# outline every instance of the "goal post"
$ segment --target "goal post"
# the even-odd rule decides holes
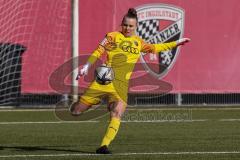
[[[78,98],[78,80],[77,82],[76,78],[78,74],[78,62],[79,44],[79,0],[72,0],[72,60],[73,58],[72,65],[73,72],[72,75],[72,88],[71,92],[73,100],[74,101],[76,101]]]

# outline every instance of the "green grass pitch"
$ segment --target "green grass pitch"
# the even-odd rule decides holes
[[[99,155],[93,154],[101,141],[108,123],[108,115],[90,122],[70,121],[63,121],[56,117],[54,110],[41,110],[37,109],[33,110],[18,110],[14,109],[10,110],[0,110],[0,159],[15,160],[29,159],[34,160],[77,160],[81,159],[98,160],[102,159],[107,160],[133,160],[137,159],[146,160],[205,160],[235,160],[240,159],[240,109],[234,108],[182,108],[180,109],[176,108],[166,109],[162,108],[158,109],[150,108],[148,109],[134,108],[128,110],[124,117],[118,134],[115,140],[111,144],[110,148],[113,153],[112,155]]]

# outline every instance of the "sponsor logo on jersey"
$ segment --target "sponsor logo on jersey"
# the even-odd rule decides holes
[[[120,48],[125,52],[131,53],[134,54],[139,54],[140,52],[138,48],[133,47],[133,43],[130,41],[123,41],[119,44],[119,48]]]

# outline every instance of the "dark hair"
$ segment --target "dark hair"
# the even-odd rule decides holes
[[[129,9],[127,13],[128,14],[125,14],[122,20],[122,25],[123,23],[123,22],[125,19],[126,18],[132,18],[136,19],[137,23],[138,22],[137,11],[133,8],[129,8]]]

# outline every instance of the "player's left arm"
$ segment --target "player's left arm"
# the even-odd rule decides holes
[[[162,51],[165,51],[170,50],[179,46],[183,45],[191,40],[188,38],[182,38],[180,39],[179,40],[167,43],[152,44],[146,43],[143,41],[142,40],[142,45],[141,52],[150,53],[158,53]]]

